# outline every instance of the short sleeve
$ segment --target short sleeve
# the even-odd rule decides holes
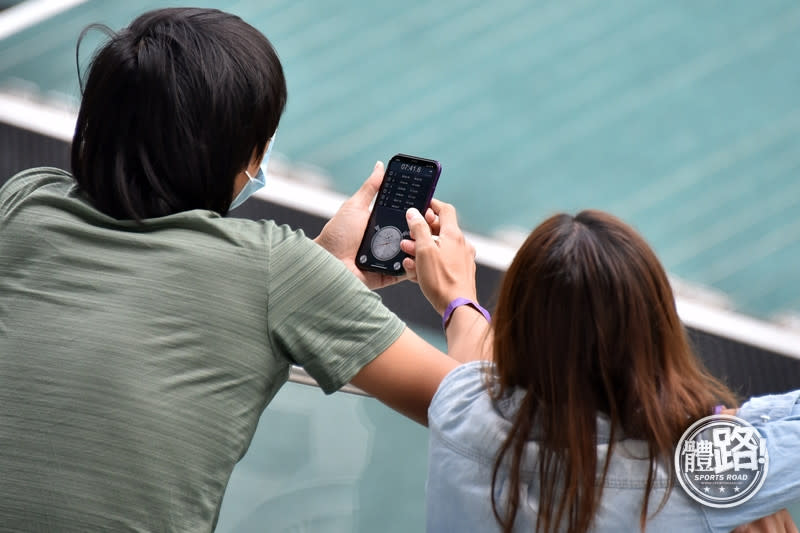
[[[498,431],[498,418],[493,412],[485,384],[486,373],[490,370],[490,363],[483,361],[474,361],[456,367],[442,380],[429,408],[429,448],[428,473],[426,485],[426,517],[427,531],[482,531],[497,530],[490,502],[491,473],[498,446],[502,441],[502,436]]]
[[[366,287],[341,262],[308,238],[300,231],[293,231],[286,226],[273,226],[270,235],[267,318],[270,341],[277,352],[295,364],[302,366],[319,384],[326,393],[331,393],[350,381],[357,372],[395,342],[405,328],[405,324],[392,312],[385,307],[377,294]]]
[[[496,453],[497,444],[501,436],[497,429],[504,424],[488,393],[487,384],[487,375],[493,368],[492,364],[486,361],[474,361],[457,366],[443,379],[429,406],[428,417],[430,437],[431,441],[473,460],[490,464]]]
[[[444,422],[458,417],[458,413],[453,413],[469,406],[483,395],[486,390],[483,377],[487,369],[491,368],[491,364],[485,361],[473,361],[458,366],[449,372],[441,382],[429,406],[429,423],[432,424],[436,421]]]

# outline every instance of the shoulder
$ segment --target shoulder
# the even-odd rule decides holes
[[[429,417],[439,418],[465,408],[488,393],[486,387],[487,374],[492,371],[494,365],[485,361],[474,361],[457,366],[445,376],[432,400],[429,410]]]
[[[493,364],[483,361],[475,361],[458,366],[443,379],[429,407],[429,426],[432,446],[441,445],[459,454],[474,458],[482,458],[488,461],[493,457],[498,443],[504,434],[507,424],[501,413],[496,409],[487,387],[488,374],[493,370]]]
[[[279,288],[284,282],[284,278],[290,278],[295,285],[301,282],[309,288],[315,287],[317,291],[321,285],[334,291],[340,289],[342,284],[349,285],[354,289],[363,288],[365,293],[372,293],[348,271],[343,263],[311,239],[301,230],[295,230],[288,226],[277,224],[271,221],[261,221],[263,234],[270,254],[270,269]]]
[[[318,315],[323,312],[329,315],[324,322],[345,321],[353,325],[366,316],[378,311],[381,317],[394,316],[383,307],[380,295],[370,290],[337,258],[311,239],[301,230],[295,230],[286,225],[281,225],[269,220],[251,222],[260,225],[260,234],[266,243],[269,277],[267,281],[269,293],[272,297],[273,308],[282,306],[283,320],[288,320],[290,316],[289,310],[302,306],[303,312]]]
[[[29,169],[18,173],[10,178],[0,189],[0,210],[6,211],[35,191],[46,186],[63,188],[67,190],[73,186],[75,182],[69,173],[60,169],[49,167],[38,167]]]
[[[314,242],[309,239],[301,229],[294,229],[287,225],[278,223],[270,219],[253,220],[244,218],[222,217],[215,213],[199,210],[201,211],[190,211],[179,214],[191,218],[208,219],[223,232],[228,233],[246,241],[252,241],[253,245],[262,246],[279,251],[284,254],[305,253],[314,253],[316,246]],[[214,214],[210,218],[205,215]]]
[[[305,234],[303,230],[295,229],[285,224],[279,224],[271,220],[262,220],[257,222],[260,226],[269,247],[279,251],[285,255],[298,255],[302,256],[311,255],[329,255],[318,245]]]
[[[752,398],[742,405],[737,412],[737,416],[755,425],[764,420],[775,420],[800,415],[800,390],[796,390],[788,393],[776,395],[771,395]]]
[[[488,496],[491,479],[491,471],[497,448],[502,441],[502,434],[497,427],[498,418],[494,412],[485,382],[494,365],[485,361],[475,361],[458,366],[443,378],[429,408],[429,455],[426,494],[427,505],[426,516],[429,531],[464,530],[479,528],[491,528],[494,521]]]
[[[193,241],[196,245],[206,247],[213,250],[230,252],[239,258],[256,258],[266,267],[269,262],[274,270],[290,269],[290,265],[300,263],[302,258],[315,255],[318,247],[314,242],[307,238],[302,230],[296,230],[268,219],[256,220],[221,216],[213,211],[197,209],[145,220],[140,225],[133,221],[115,221],[109,222],[123,230],[140,233],[157,233],[174,236],[178,239]]]
[[[17,173],[10,178],[3,187],[4,191],[8,187],[16,187],[24,184],[37,183],[42,184],[56,182],[67,182],[71,185],[75,183],[71,174],[65,170],[53,167],[35,167],[24,170]]]

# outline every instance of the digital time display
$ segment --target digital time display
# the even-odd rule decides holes
[[[415,173],[419,173],[422,172],[423,167],[421,165],[417,165],[405,163],[401,163],[400,166],[400,170],[403,171],[407,171]]]
[[[411,207],[415,207],[421,210],[425,208],[426,203],[430,198],[430,186],[434,176],[435,168],[434,164],[426,164],[413,161],[404,161],[394,159],[390,161],[375,207],[397,210],[403,212],[403,218],[406,210]]]

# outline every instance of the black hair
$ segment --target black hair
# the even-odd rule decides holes
[[[215,9],[171,8],[146,12],[118,33],[94,24],[82,31],[77,47],[89,29],[103,28],[111,37],[93,56],[85,85],[81,82],[82,99],[71,150],[71,168],[76,181],[96,208],[113,218],[141,220],[193,209],[208,209],[226,215],[232,199],[235,176],[249,165],[255,153],[259,158],[278,125],[287,97],[285,78],[277,53],[264,35],[238,17]]]

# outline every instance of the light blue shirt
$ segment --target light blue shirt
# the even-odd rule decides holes
[[[522,391],[513,394],[508,400],[495,405],[488,395],[485,384],[486,363],[475,362],[463,365],[450,372],[442,382],[429,408],[430,439],[426,507],[427,531],[432,532],[497,531],[499,527],[492,513],[490,492],[493,466],[499,445],[504,441],[511,425],[509,416],[522,397]],[[766,440],[770,466],[764,484],[752,498],[736,507],[721,509],[704,506],[689,498],[676,481],[665,507],[647,522],[647,532],[727,532],[736,527],[800,502],[800,389],[787,394],[754,398],[740,408],[738,416],[752,423]],[[593,529],[599,532],[637,531],[649,465],[646,442],[628,439],[616,442]],[[533,531],[536,523],[539,495],[537,463],[539,444],[533,439],[526,444],[521,475],[521,502],[515,525],[517,531]],[[608,449],[609,423],[606,417],[598,416],[598,466],[603,464]],[[649,505],[649,515],[655,512],[665,492],[667,478],[664,470],[659,469]],[[498,503],[507,500],[508,472],[498,473]]]

